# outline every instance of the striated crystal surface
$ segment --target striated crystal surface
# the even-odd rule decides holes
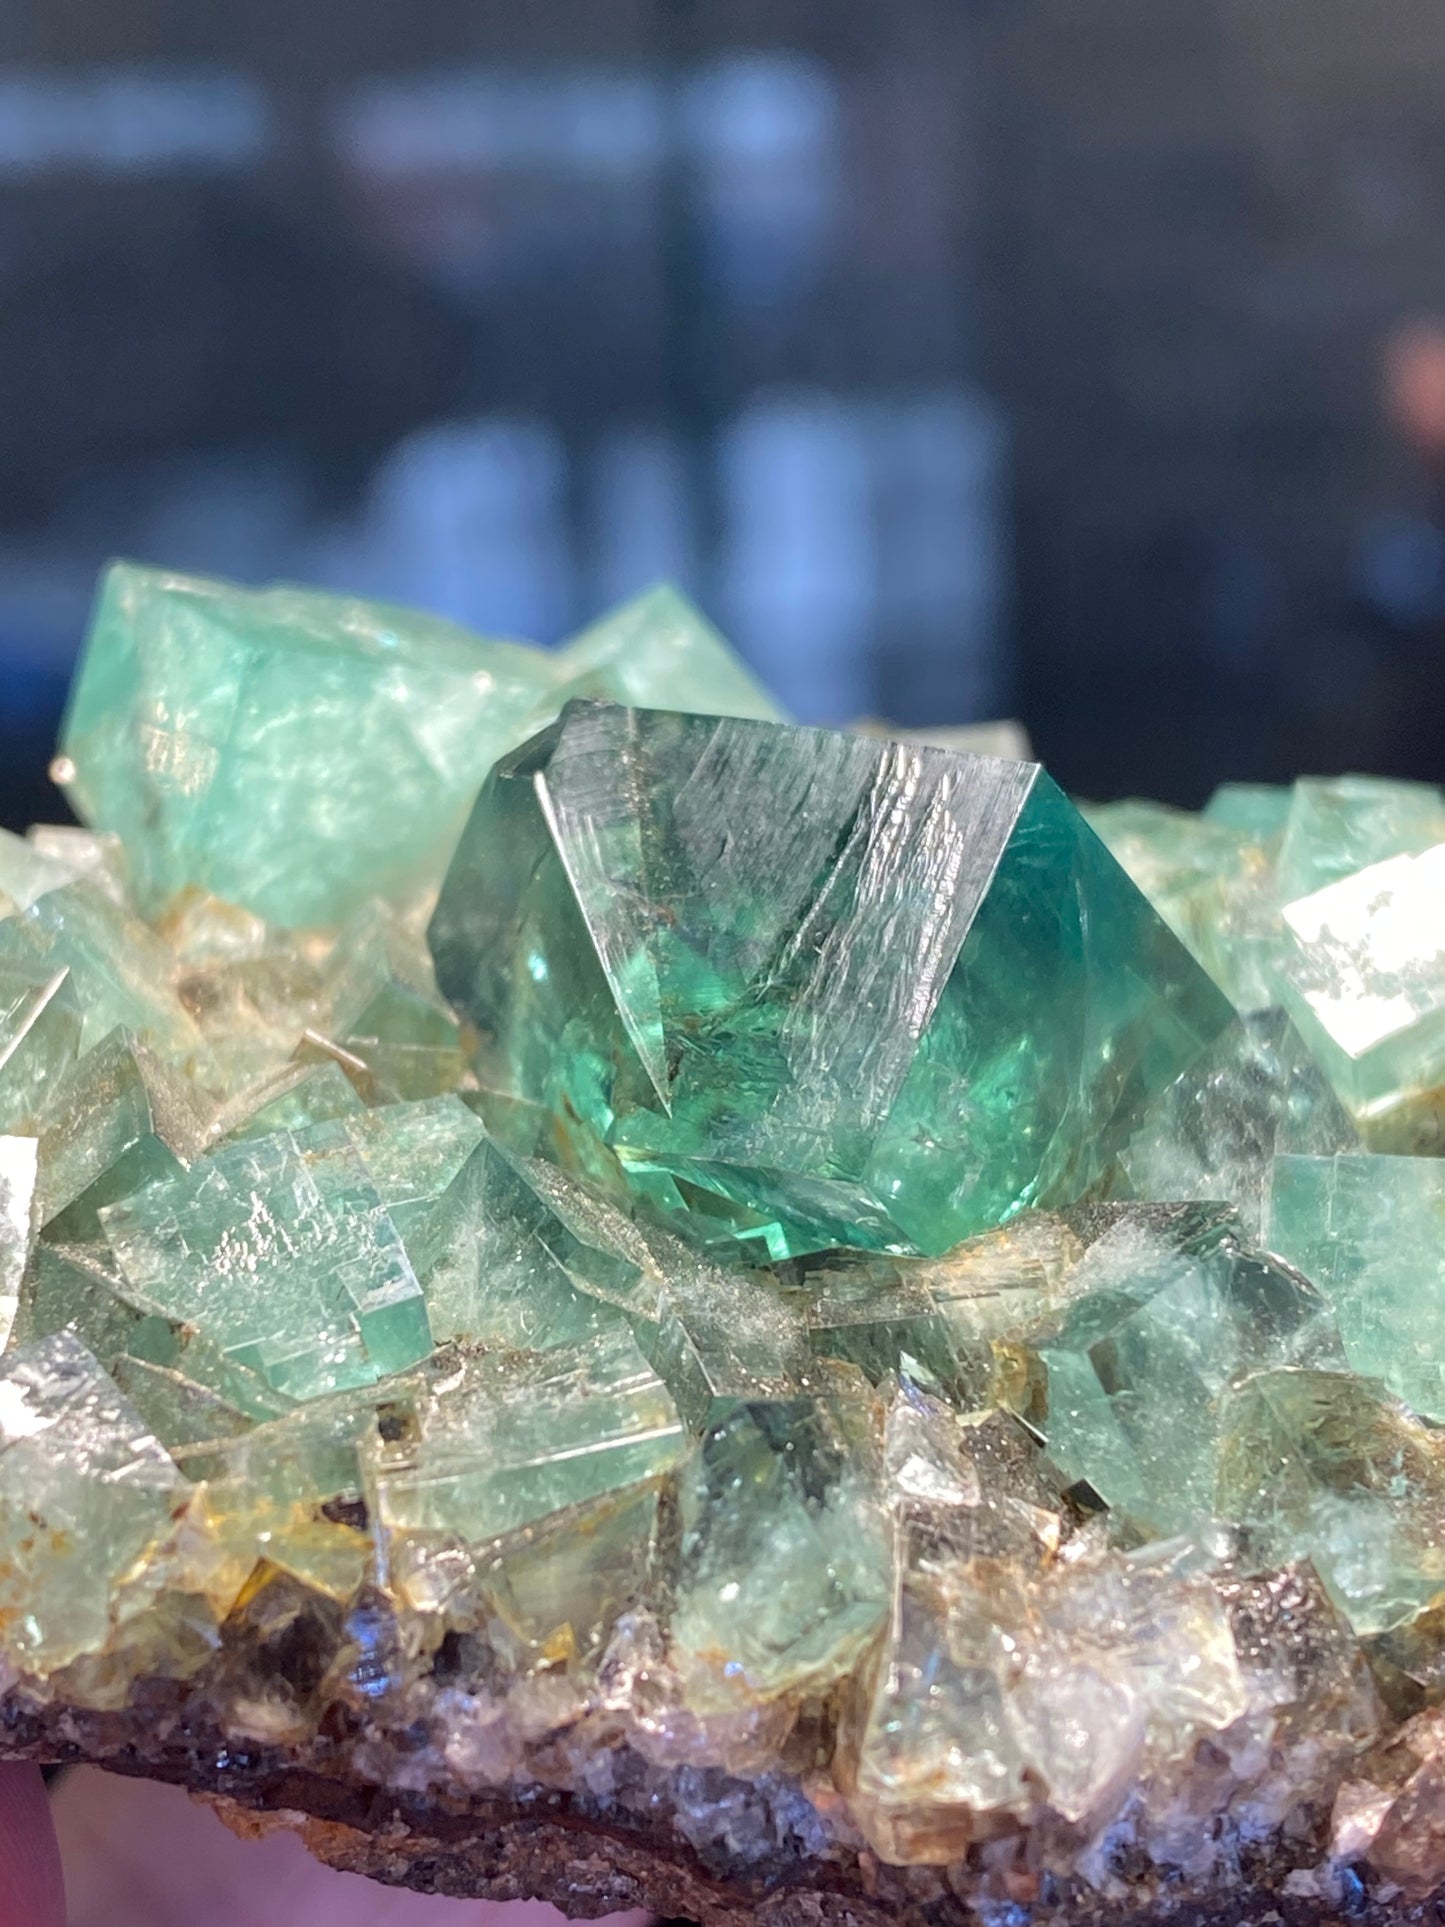
[[[559,723],[499,765],[484,787],[449,872],[430,931],[440,987],[477,1026],[484,1112],[503,1141],[624,1187],[692,1237],[731,1236],[776,1259],[835,1243],[936,1251],[1032,1202],[1077,1195],[1094,1177],[1138,1105],[1164,1087],[1228,1021],[1229,1007],[1037,767],[771,725],[572,704]]]
[[[106,579],[59,770],[95,826],[0,837],[0,1755],[95,1759],[310,1818],[317,1849],[413,1887],[713,1920],[1014,1927],[1183,1919],[1416,1920],[1445,1900],[1445,1380],[1440,1278],[1445,805],[1435,788],[1350,777],[1223,787],[1199,815],[1133,802],[1074,809],[1040,771],[964,733],[794,730],[701,617],[670,590],[651,591],[551,655],[473,638],[425,617],[294,589],[254,593],[123,566]]]

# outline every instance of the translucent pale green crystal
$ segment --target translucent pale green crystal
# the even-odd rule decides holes
[[[1203,1530],[1215,1513],[1222,1401],[1236,1380],[1256,1369],[1340,1358],[1339,1342],[1324,1302],[1305,1279],[1242,1241],[1225,1208],[1197,1205],[1120,1211],[1093,1241],[1065,1284],[1067,1306],[1056,1328],[1037,1342],[1048,1373],[1047,1437],[1050,1456],[1069,1479],[1083,1480],[1114,1509],[1137,1519],[1160,1535]]]
[[[1254,841],[1265,844],[1282,835],[1289,812],[1291,797],[1291,790],[1286,786],[1242,783],[1226,783],[1219,786],[1209,800],[1202,813],[1206,821],[1245,833]]]
[[[67,1333],[12,1348],[0,1361],[0,1646],[12,1660],[46,1671],[100,1646],[111,1626],[111,1591],[168,1524],[184,1498],[185,1482],[160,1444],[86,1349]]]
[[[642,1351],[667,1385],[684,1418],[697,1429],[716,1420],[739,1401],[785,1401],[801,1397],[809,1381],[810,1356],[805,1318],[777,1292],[771,1279],[735,1275],[691,1251],[679,1241],[659,1234],[651,1243],[647,1268],[630,1319]]]
[[[557,1510],[665,1471],[680,1458],[686,1436],[670,1397],[625,1330],[611,1329],[578,1346],[530,1356],[498,1354],[478,1362],[435,1392],[418,1416],[414,1433],[373,1446],[368,1469],[368,1497],[374,1516],[393,1532],[450,1534],[467,1543],[481,1543]]]
[[[104,580],[63,729],[64,780],[79,815],[126,840],[137,897],[150,912],[193,884],[286,926],[337,923],[371,896],[412,895],[439,872],[488,764],[554,713],[566,691],[767,717],[776,710],[723,642],[674,590],[654,589],[582,635],[558,656],[476,636],[422,612],[286,586],[258,591],[118,562]]]
[[[38,1226],[35,1198],[38,1172],[37,1145],[33,1138],[0,1136],[0,1352],[8,1341],[18,1310],[22,1283]]]
[[[1182,941],[1241,1011],[1259,1010],[1274,1001],[1272,958],[1278,942],[1278,902],[1275,866],[1279,835],[1150,803],[1127,801],[1090,808],[1085,814],[1121,864]]]
[[[1407,1112],[1445,1082],[1445,846],[1444,842],[1421,854],[1397,856],[1355,873],[1285,907],[1286,940],[1279,964],[1285,1002],[1316,1060],[1362,1128],[1372,1135],[1387,1130],[1394,1115]]]
[[[862,1469],[852,1462],[823,1405],[799,1402],[744,1404],[705,1434],[681,1476],[682,1551],[671,1640],[697,1708],[740,1706],[787,1691],[818,1690],[850,1671],[882,1619],[885,1607],[883,1524]]]
[[[71,866],[45,855],[30,841],[0,828],[0,900],[8,899],[14,910],[22,912],[27,910],[45,893],[72,881],[75,873]]]
[[[446,1228],[433,1220],[438,1206],[480,1142],[484,1132],[479,1121],[457,1095],[445,1095],[414,1103],[395,1103],[347,1114],[312,1128],[295,1139],[299,1152],[309,1163],[349,1144],[364,1165],[386,1213],[402,1239],[414,1271],[424,1276],[435,1260]]]
[[[201,1153],[206,1127],[193,1088],[129,1033],[118,1030],[87,1052],[48,1094],[41,1120],[39,1207],[41,1224],[61,1220],[52,1236],[76,1238],[99,1237],[98,1208],[158,1178],[177,1175]]]
[[[346,1135],[343,1122],[316,1128],[341,1138],[313,1148],[286,1134],[225,1147],[181,1177],[164,1180],[100,1211],[106,1235],[137,1301],[164,1316],[190,1322],[228,1355],[292,1397],[309,1398],[334,1389],[367,1384],[426,1355],[432,1345],[423,1299],[400,1234],[365,1163]]]
[[[557,661],[567,697],[600,698],[629,705],[781,721],[783,713],[708,621],[672,586],[660,583],[581,632],[559,652]]]
[[[487,764],[523,731],[553,679],[549,662],[508,644],[484,641],[431,616],[314,591],[285,588],[257,591],[117,563],[104,580],[64,727],[61,747],[74,769],[69,795],[85,820],[125,838],[139,900],[154,909],[188,883],[249,906],[280,925],[335,923],[370,894],[414,889],[441,860]]]
[[[647,1480],[561,1510],[504,1535],[479,1553],[467,1580],[518,1644],[512,1664],[519,1673],[536,1668],[592,1672],[621,1614],[646,1596],[659,1540],[661,1481]],[[415,1594],[426,1568],[408,1581]]]
[[[222,1127],[218,1135],[234,1139],[264,1137],[284,1131],[302,1132],[316,1125],[362,1110],[363,1104],[352,1083],[334,1060],[315,1064],[293,1064],[267,1086],[243,1094],[243,1107],[220,1115],[216,1120]],[[253,1109],[244,1100],[261,1097]]]
[[[1315,1281],[1334,1312],[1350,1365],[1359,1373],[1379,1379],[1416,1410],[1435,1420],[1445,1419],[1445,1165],[1435,1159],[1360,1155],[1327,1157],[1285,1156],[1275,1162],[1269,1206],[1269,1245]]]
[[[81,1050],[89,1049],[117,1027],[127,1028],[180,1066],[195,1069],[202,1051],[201,1033],[175,992],[175,963],[168,949],[143,922],[90,883],[80,880],[42,894],[23,916],[0,920],[0,963],[14,969],[41,967],[51,974],[67,970],[83,1015]]]
[[[439,1343],[452,1338],[471,1338],[515,1349],[541,1350],[581,1343],[622,1319],[616,1301],[629,1299],[642,1275],[638,1265],[619,1255],[604,1232],[592,1244],[577,1236],[515,1163],[488,1141],[478,1145],[439,1203],[431,1228],[432,1259],[421,1275],[433,1334]]]
[[[255,1420],[218,1393],[170,1367],[121,1352],[109,1365],[113,1381],[172,1455],[177,1448],[220,1440],[249,1430]]]
[[[884,1260],[869,1264],[838,1265],[808,1270],[803,1291],[810,1347],[817,1355],[855,1364],[874,1384],[892,1372],[901,1372],[929,1386],[962,1397],[962,1363],[951,1325],[918,1272],[933,1269],[928,1261]]]
[[[1261,1233],[1274,1157],[1283,1152],[1330,1154],[1358,1147],[1358,1133],[1285,1013],[1272,1009],[1237,1019],[1144,1113],[1119,1159],[1126,1194],[1145,1200],[1218,1199],[1232,1203],[1249,1233]]]
[[[33,1131],[52,1082],[59,1079],[76,1059],[83,1025],[81,1013],[68,970],[50,971],[35,957],[13,965],[0,958],[0,1129]]]
[[[1420,853],[1445,840],[1445,798],[1435,786],[1360,776],[1333,779],[1301,778],[1293,786],[1279,854],[1276,889],[1279,903],[1287,904],[1393,856]]]
[[[560,724],[502,763],[485,786],[451,868],[430,932],[441,988],[484,1034],[477,1067],[489,1121],[503,1141],[631,1188],[654,1213],[701,1237],[730,1234],[781,1257],[834,1243],[937,1251],[1031,1202],[1076,1194],[1091,1181],[1142,1102],[1172,1079],[1228,1020],[1230,1009],[1055,788],[1034,767],[764,724],[571,705]]]
[[[108,1369],[124,1356],[179,1371],[255,1419],[273,1418],[292,1404],[259,1375],[225,1354],[219,1345],[182,1320],[168,1319],[128,1296],[128,1286],[104,1244],[69,1246],[43,1242],[35,1246],[22,1281],[14,1331],[17,1343],[63,1331],[72,1332]]]
[[[1378,1632],[1406,1621],[1445,1586],[1445,1466],[1439,1434],[1418,1423],[1380,1384],[1342,1371],[1282,1370],[1260,1372],[1242,1381],[1224,1403],[1219,1492],[1221,1513],[1247,1528],[1260,1561],[1310,1560],[1359,1632]]]

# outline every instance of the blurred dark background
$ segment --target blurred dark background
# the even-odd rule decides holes
[[[1445,776],[1445,205],[1445,10],[1437,0],[596,0],[226,0],[11,0],[0,16],[0,820],[58,813],[43,772],[96,569],[113,552],[254,581],[287,575],[430,605],[480,628],[550,640],[661,574],[686,584],[800,716],[831,722],[870,712],[910,724],[1018,714],[1063,782],[1097,798],[1136,790],[1196,803],[1216,781],[1350,768]]]

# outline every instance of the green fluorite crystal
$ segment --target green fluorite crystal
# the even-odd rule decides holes
[[[600,698],[628,705],[683,710],[697,713],[778,720],[783,714],[718,633],[675,588],[659,584],[583,631],[558,654],[561,684],[568,697]]]
[[[1420,853],[1445,840],[1445,800],[1434,786],[1353,776],[1330,780],[1302,778],[1292,788],[1278,858],[1276,892],[1279,901],[1285,905],[1393,856]]]
[[[289,1133],[227,1147],[182,1176],[161,1181],[101,1210],[101,1224],[137,1302],[165,1317],[188,1321],[217,1341],[225,1353],[294,1397],[369,1383],[424,1356],[431,1347],[425,1305],[401,1235],[365,1162],[341,1127],[320,1126],[328,1141],[313,1149]]]
[[[1285,1001],[1316,1059],[1348,1107],[1377,1141],[1418,1102],[1433,1110],[1432,1091],[1445,1083],[1445,842],[1419,855],[1398,855],[1353,873],[1285,906],[1286,937],[1279,963]]]
[[[736,1707],[828,1681],[851,1669],[875,1631],[885,1611],[880,1521],[864,1475],[826,1405],[801,1400],[744,1404],[705,1433],[681,1480],[682,1547],[673,1639],[694,1704],[703,1709]]]
[[[1421,1414],[1445,1421],[1445,1165],[1435,1159],[1357,1155],[1327,1157],[1283,1156],[1274,1164],[1269,1209],[1270,1246],[1314,1279],[1333,1310],[1350,1365],[1363,1375],[1379,1378]]]
[[[41,1224],[56,1226],[55,1237],[99,1237],[98,1208],[158,1178],[178,1175],[201,1153],[206,1126],[187,1083],[130,1034],[118,1029],[89,1051],[48,1092],[41,1115],[39,1209]]]
[[[1285,1369],[1253,1373],[1236,1387],[1224,1404],[1219,1490],[1221,1512],[1246,1529],[1262,1563],[1310,1559],[1359,1632],[1379,1632],[1407,1621],[1445,1588],[1445,1461],[1439,1434],[1419,1423],[1376,1382],[1339,1370]]]
[[[82,818],[123,836],[138,900],[150,911],[193,884],[285,925],[335,923],[369,897],[414,891],[443,863],[478,783],[494,758],[555,711],[571,676],[607,693],[770,714],[764,698],[718,640],[674,594],[646,599],[582,638],[562,657],[478,637],[432,616],[290,586],[259,591],[117,563],[105,578],[64,726],[62,776]]]
[[[47,1087],[72,1065],[79,1047],[83,1019],[68,971],[49,971],[37,960],[12,967],[0,959],[0,1129],[33,1128],[43,1108]]]
[[[1099,1174],[1137,1105],[1164,1087],[1228,1021],[1229,1007],[1037,766],[873,742],[859,736],[575,704],[556,725],[499,766],[484,787],[449,872],[430,931],[439,984],[484,1036],[477,1067],[489,1119],[503,1140],[620,1184],[693,1236],[736,1237],[775,1259],[835,1243],[936,1251],[1032,1202],[1075,1196]]]
[[[1121,1175],[1133,1196],[1155,1200],[1219,1199],[1231,1201],[1252,1234],[1262,1231],[1274,1158],[1287,1152],[1326,1155],[1359,1147],[1357,1131],[1285,1014],[1278,1009],[1250,1013],[1228,1026],[1202,1056],[1143,1114],[1120,1158]]]
[[[0,1617],[10,1654],[42,1670],[64,1664],[103,1641],[112,1618],[111,1592],[153,1541],[164,1533],[183,1498],[185,1483],[170,1457],[91,1355],[69,1334],[62,1334],[13,1349],[0,1363]]]
[[[38,1170],[37,1145],[33,1138],[0,1136],[0,1351],[9,1337],[18,1311],[21,1286],[28,1263],[36,1229],[35,1196]]]
[[[1434,788],[1352,777],[1222,789],[1201,815],[1132,802],[1077,812],[1039,769],[945,730],[937,743],[788,727],[708,624],[672,591],[651,591],[550,656],[399,611],[298,590],[249,592],[122,565],[107,578],[67,723],[68,785],[97,828],[0,836],[0,1736],[101,1732],[172,1773],[251,1771],[413,1803],[517,1800],[606,1840],[675,1826],[702,1866],[759,1905],[821,1861],[828,1895],[887,1919],[941,1904],[990,1916],[1097,1885],[1134,1912],[1244,1865],[1295,1868],[1320,1894],[1366,1853],[1422,1900],[1445,1867],[1433,1814],[1445,1752],[1445,1324],[1440,1313],[1445,1116],[1445,800]]]
[[[671,1400],[625,1330],[610,1330],[577,1347],[559,1348],[528,1361],[484,1360],[438,1387],[418,1413],[414,1427],[374,1444],[367,1467],[367,1493],[374,1515],[391,1532],[401,1535],[450,1534],[477,1545],[552,1512],[667,1471],[680,1457],[686,1437]]]
[[[1051,1330],[1047,1323],[1034,1340],[1048,1373],[1046,1430],[1050,1456],[1069,1479],[1082,1480],[1116,1512],[1135,1518],[1158,1535],[1205,1531],[1216,1514],[1222,1402],[1238,1379],[1273,1366],[1343,1362],[1337,1334],[1323,1299],[1302,1276],[1245,1243],[1224,1207],[1118,1207],[1065,1281],[1064,1309]]]

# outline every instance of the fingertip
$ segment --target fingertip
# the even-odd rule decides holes
[[[0,1762],[0,1927],[65,1927],[65,1904],[59,1851],[50,1811],[48,1795],[39,1768],[22,1763]]]

